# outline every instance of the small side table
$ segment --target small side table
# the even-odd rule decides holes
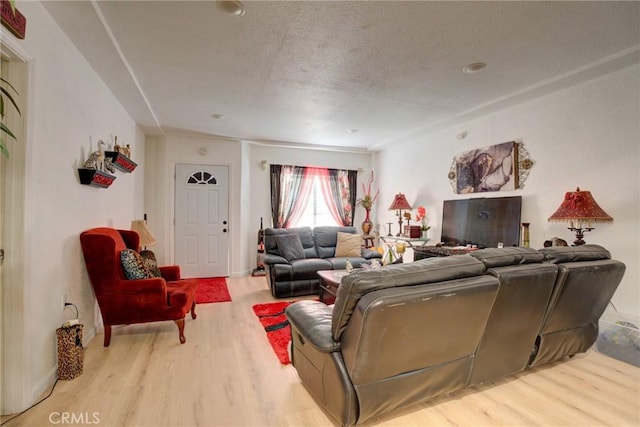
[[[375,246],[375,237],[377,236],[373,235],[369,234],[370,235],[362,235],[363,242],[364,246],[364,248],[371,248]]]
[[[319,288],[319,297],[320,301],[328,305],[333,304],[336,298],[338,288],[340,285],[342,277],[348,274],[347,270],[322,270],[317,272],[320,281]]]
[[[416,238],[410,238],[402,236],[380,236],[380,238],[385,244],[390,245],[396,242],[400,241],[404,241],[410,247],[422,247],[426,245],[429,239]]]

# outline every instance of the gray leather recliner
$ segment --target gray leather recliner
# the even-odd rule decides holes
[[[266,228],[264,233],[265,245],[265,253],[261,255],[261,260],[265,266],[266,277],[273,296],[278,297],[288,297],[315,294],[319,293],[319,280],[317,272],[323,270],[331,270],[346,269],[347,257],[335,257],[338,232],[357,234],[356,227],[318,226],[313,229],[306,227],[284,229],[274,228]],[[297,235],[302,245],[303,255],[298,259],[287,259],[277,244],[278,237],[287,235]],[[375,258],[381,259],[381,255],[377,251],[362,248],[360,256],[348,258],[353,267],[359,267]]]

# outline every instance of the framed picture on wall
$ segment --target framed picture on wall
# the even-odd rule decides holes
[[[464,194],[480,192],[492,192],[506,190],[514,190],[522,187],[524,180],[528,176],[528,172],[533,163],[529,158],[528,154],[521,143],[512,141],[467,151],[456,156],[450,168],[449,177],[454,192],[458,194]]]

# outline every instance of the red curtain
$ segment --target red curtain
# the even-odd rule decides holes
[[[352,210],[349,201],[349,194],[348,181],[346,181],[346,172],[333,169],[322,169],[319,173],[322,192],[331,214],[336,223],[341,226],[351,226]],[[348,185],[344,185],[345,181]]]
[[[336,223],[342,226],[348,226],[352,225],[353,206],[355,205],[357,171],[330,169],[324,168],[278,165],[271,165],[271,194],[272,218],[274,226],[278,228],[288,228],[299,220],[309,201],[315,176],[320,179],[322,193],[331,214]]]
[[[300,178],[300,187],[297,196],[291,205],[291,209],[286,222],[284,222],[284,228],[288,228],[293,224],[297,223],[305,209],[309,201],[310,196],[312,192],[311,189],[313,184],[315,168],[304,167]]]
[[[304,167],[281,165],[271,165],[270,169],[271,175],[271,192],[272,220],[275,228],[287,228],[298,219],[308,202],[313,178],[308,173]]]

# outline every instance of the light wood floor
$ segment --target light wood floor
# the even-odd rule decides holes
[[[334,425],[303,388],[293,367],[280,365],[267,342],[264,332],[251,310],[252,304],[272,301],[264,277],[229,278],[228,283],[233,302],[199,305],[197,320],[187,320],[185,331],[187,343],[180,346],[174,322],[114,327],[110,348],[102,348],[103,335],[96,336],[86,348],[84,373],[72,381],[60,381],[51,397],[28,412],[9,422],[5,426],[30,426],[61,425],[61,418],[55,413],[70,413],[90,421],[85,425],[120,426],[328,426]],[[365,425],[388,426],[640,426],[640,369],[590,350],[570,360],[540,368],[447,396],[370,422]]]

